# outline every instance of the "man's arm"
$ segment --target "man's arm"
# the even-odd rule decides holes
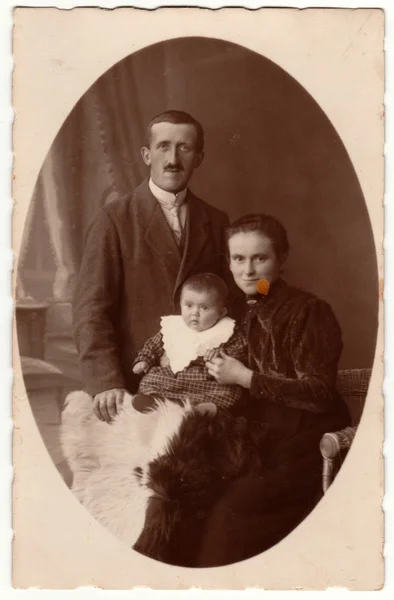
[[[245,299],[244,295],[236,285],[232,274],[229,267],[228,248],[227,229],[230,223],[229,219],[226,213],[221,212],[220,230],[221,234],[221,246],[220,250],[221,260],[221,276],[226,283],[229,291],[227,306],[228,310],[228,315],[238,321],[243,311],[245,303]]]
[[[117,230],[109,214],[104,208],[99,214],[89,229],[73,302],[73,317],[74,335],[79,355],[82,379],[85,388],[92,397],[104,391],[125,388],[125,381],[120,365],[117,335],[115,325],[120,299],[120,292],[122,284],[122,261]]]

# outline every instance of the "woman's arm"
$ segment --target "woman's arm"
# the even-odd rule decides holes
[[[236,325],[234,332],[230,339],[222,345],[222,348],[226,354],[230,357],[234,358],[243,363],[247,363],[248,353],[248,348],[247,341],[244,329],[242,325]]]
[[[290,378],[268,375],[254,371],[251,380],[250,392],[252,396],[261,398],[271,402],[284,404],[290,407],[318,413],[323,413],[330,410],[336,394],[335,388],[338,362],[342,349],[342,341],[341,330],[330,306],[324,301],[313,298],[292,318],[285,343],[294,367],[296,378]]]

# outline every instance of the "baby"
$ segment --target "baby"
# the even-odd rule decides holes
[[[210,402],[222,408],[227,408],[242,398],[242,387],[235,385],[221,385],[210,376],[204,362],[213,357],[221,347],[227,354],[244,362],[246,358],[246,349],[243,339],[234,333],[235,321],[227,316],[226,304],[228,293],[227,286],[221,278],[213,274],[204,273],[190,277],[182,287],[180,301],[181,315],[166,316],[161,318],[161,331],[148,340],[134,361],[133,372],[137,374],[145,374],[140,383],[138,393],[132,398],[135,409],[143,411],[153,406],[156,400],[170,400],[180,403],[189,400],[194,405]]]

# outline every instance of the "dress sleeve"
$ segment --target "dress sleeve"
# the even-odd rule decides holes
[[[288,353],[293,365],[295,376],[291,378],[276,376],[254,372],[252,376],[251,391],[252,396],[263,397],[272,402],[279,403],[295,408],[320,413],[328,412],[332,407],[336,397],[336,379],[338,362],[342,349],[342,336],[340,327],[330,306],[320,299],[315,298],[307,302],[304,307],[293,316],[289,324],[288,333],[284,342],[284,347]]]
[[[164,353],[163,339],[161,331],[151,338],[149,338],[135,359],[133,365],[141,361],[147,362],[149,368],[151,368],[158,365],[161,357]]]
[[[237,326],[233,334],[229,340],[222,346],[225,353],[229,356],[238,360],[244,364],[247,364],[248,353],[247,350],[247,341],[246,336],[244,330],[241,326]]]

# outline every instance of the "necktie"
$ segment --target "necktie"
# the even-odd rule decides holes
[[[180,205],[176,201],[174,204],[168,207],[171,217],[171,228],[174,234],[177,244],[180,245],[182,236],[182,228],[179,216]]]

